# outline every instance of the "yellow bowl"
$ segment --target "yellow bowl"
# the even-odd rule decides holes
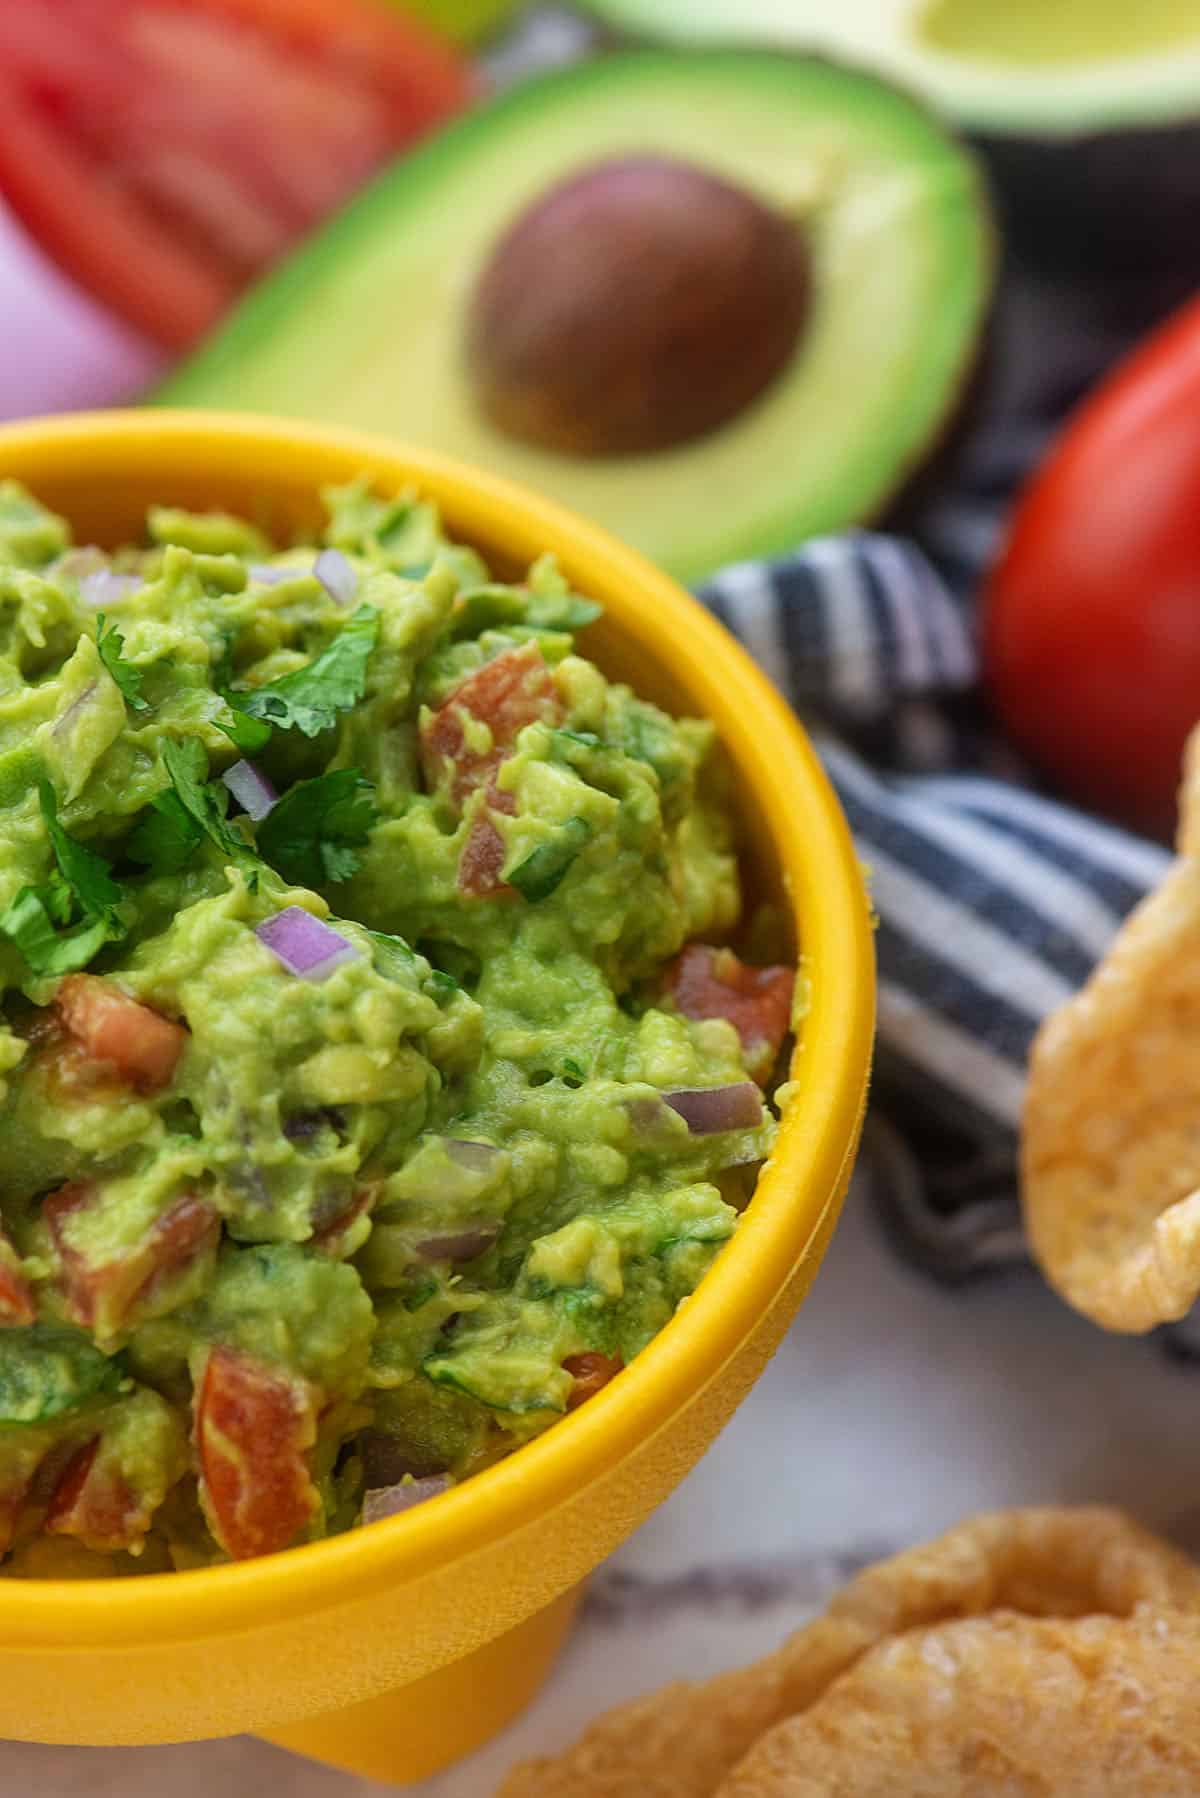
[[[119,542],[137,534],[148,502],[241,509],[282,532],[316,516],[315,489],[365,470],[387,491],[414,484],[440,504],[450,530],[505,568],[552,549],[575,585],[607,607],[585,646],[601,664],[673,708],[713,718],[733,765],[753,878],[783,898],[801,944],[812,993],[776,1151],[736,1234],[694,1295],[619,1380],[534,1442],[445,1496],[399,1518],[252,1562],[137,1580],[0,1581],[0,1737],[59,1743],[146,1743],[251,1731],[374,1778],[415,1780],[480,1744],[533,1696],[567,1630],[581,1579],[662,1501],[708,1446],[769,1360],[816,1271],[849,1177],[864,1100],[872,1035],[873,965],[865,891],[839,807],[797,722],[748,657],[692,599],[633,552],[554,505],[498,479],[380,439],[242,416],[155,411],[80,415],[0,429],[0,477],[15,477],[74,520],[79,541]]]

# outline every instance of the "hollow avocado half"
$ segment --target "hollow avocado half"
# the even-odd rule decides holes
[[[918,103],[871,76],[814,58],[759,51],[641,51],[611,55],[524,84],[464,118],[395,165],[243,302],[216,335],[157,392],[162,403],[236,407],[386,431],[524,481],[604,524],[685,580],[874,515],[936,445],[973,364],[991,287],[993,244],[987,201],[974,160]],[[792,220],[805,239],[808,291],[805,321],[791,358],[753,403],[705,436],[651,452],[581,458],[518,440],[491,423],[471,382],[465,343],[473,296],[503,234],[556,184],[595,165],[624,157],[677,159],[736,185]],[[536,260],[528,270],[532,292],[555,271]]]
[[[691,46],[760,42],[841,57],[893,79],[923,97],[980,144],[987,156],[1002,209],[1005,234],[1052,262],[1128,269],[1200,267],[1200,236],[1194,226],[1200,207],[1200,7],[1195,0],[580,0],[597,19],[634,36]]]

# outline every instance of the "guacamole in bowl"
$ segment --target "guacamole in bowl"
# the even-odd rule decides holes
[[[11,1572],[54,1573],[82,1553],[120,1571],[192,1566],[269,1552],[405,1508],[486,1466],[598,1391],[665,1324],[733,1232],[748,1173],[770,1152],[774,1123],[763,1096],[791,1018],[792,970],[749,966],[723,944],[741,914],[738,872],[711,725],[671,717],[604,676],[574,645],[597,611],[543,559],[517,584],[496,581],[471,549],[445,541],[434,509],[417,498],[381,499],[359,482],[330,492],[321,542],[276,549],[244,519],[152,508],[144,543],[112,554],[72,546],[66,525],[17,486],[0,487],[0,1214],[0,1538]]]

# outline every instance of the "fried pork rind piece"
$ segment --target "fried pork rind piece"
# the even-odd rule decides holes
[[[1134,1798],[1193,1798],[1200,1789],[1200,1619],[1179,1615],[1166,1630],[1158,1613],[1121,1620],[1095,1616],[1066,1623],[999,1613],[890,1639],[873,1649],[808,1712],[783,1722],[760,1739],[720,1789],[720,1798]]]
[[[821,1740],[824,1708],[833,1703],[831,1739],[840,1743],[850,1725],[839,1693],[893,1652],[905,1668],[921,1662],[922,1642],[932,1649],[920,1700],[937,1710],[939,1656],[948,1672],[941,1695],[948,1714],[960,1691],[970,1692],[979,1662],[973,1634],[995,1634],[1004,1662],[996,1678],[1009,1679],[1025,1625],[1045,1619],[1046,1648],[1053,1648],[1053,1631],[1076,1619],[1094,1622],[1116,1642],[1124,1629],[1137,1649],[1167,1618],[1187,1620],[1191,1674],[1175,1669],[1176,1688],[1189,1679],[1193,1734],[1200,1750],[1200,1620],[1200,1569],[1117,1512],[1105,1509],[1026,1509],[976,1518],[937,1540],[865,1570],[832,1600],[825,1613],[760,1663],[703,1684],[676,1684],[600,1718],[564,1756],[518,1767],[503,1787],[499,1798],[735,1798],[756,1798],[760,1788],[731,1775],[740,1762],[752,1768],[761,1747],[803,1724]],[[762,1797],[859,1790],[857,1786],[798,1785],[799,1769],[785,1746],[782,1760],[762,1763]],[[940,1640],[975,1619],[958,1652],[968,1666],[962,1675]],[[900,1797],[937,1788],[903,1784],[898,1778],[891,1786],[863,1787]],[[1014,1794],[1058,1790],[1015,1784],[1006,1789]],[[1026,1694],[1037,1669],[1024,1661]],[[1117,1680],[1116,1648],[1111,1648],[1112,1679]],[[871,1726],[863,1719],[864,1745]]]
[[[1180,858],[1157,889],[1130,916],[1083,990],[1047,1019],[1034,1042],[1022,1130],[1022,1185],[1024,1212],[1031,1248],[1047,1279],[1069,1303],[1107,1329],[1138,1333],[1185,1315],[1200,1294],[1200,734],[1197,730],[1189,742],[1181,797]]]

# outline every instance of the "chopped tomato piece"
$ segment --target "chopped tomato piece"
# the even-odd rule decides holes
[[[600,1390],[623,1369],[624,1364],[619,1355],[611,1357],[596,1351],[588,1351],[565,1358],[563,1368],[573,1376],[574,1383],[566,1405],[568,1411],[575,1409]]]
[[[126,1549],[141,1540],[150,1521],[149,1510],[132,1489],[118,1467],[107,1464],[100,1454],[101,1442],[99,1436],[81,1447],[71,1458],[54,1491],[43,1523],[47,1533],[74,1536],[97,1551],[112,1552]]]
[[[450,801],[458,808],[477,789],[487,788],[487,803],[470,828],[458,871],[459,891],[485,897],[504,890],[499,874],[505,858],[505,843],[488,812],[515,813],[515,798],[497,786],[496,774],[523,728],[534,721],[557,722],[564,711],[551,672],[535,643],[503,652],[461,682],[422,728],[420,749],[425,781],[432,792],[448,779]],[[488,740],[482,744],[470,742],[472,724],[487,726]]]
[[[373,0],[10,0],[0,7],[0,189],[46,251],[99,299],[163,345],[182,349],[211,327],[243,286],[359,188],[379,165],[468,101],[474,84],[466,66],[434,32]]]
[[[189,1269],[199,1256],[216,1249],[221,1220],[213,1204],[191,1191],[183,1194],[161,1213],[142,1240],[111,1260],[93,1261],[73,1244],[70,1219],[96,1202],[100,1190],[91,1182],[72,1182],[47,1197],[42,1209],[62,1265],[62,1280],[68,1310],[75,1321],[109,1335],[123,1328],[136,1305],[154,1299],[173,1280]]]
[[[666,992],[681,1013],[696,1020],[722,1017],[734,1025],[741,1040],[747,1069],[761,1085],[769,1075],[790,1026],[795,970],[783,965],[755,967],[743,963],[730,949],[695,943],[686,946],[667,975]]]
[[[292,1543],[318,1507],[306,1457],[316,1438],[316,1396],[307,1383],[270,1368],[239,1352],[219,1345],[210,1352],[196,1401],[195,1434],[201,1473],[201,1495],[216,1539],[233,1559],[243,1559],[284,1549]]]
[[[521,729],[535,721],[555,722],[563,713],[553,676],[536,644],[527,644],[505,651],[460,682],[421,730],[421,757],[428,788],[436,790],[451,767],[450,798],[457,807],[477,788],[490,784],[498,766],[512,748]],[[472,723],[487,725],[491,742],[484,748],[468,742]]]
[[[36,1315],[36,1306],[31,1286],[21,1271],[19,1258],[6,1232],[0,1226],[0,1327],[24,1326],[34,1323]]]
[[[189,1036],[185,1028],[131,998],[107,980],[87,974],[74,974],[61,979],[54,1002],[68,1034],[92,1061],[110,1066],[119,1077],[143,1093],[157,1092],[170,1083]]]
[[[314,1218],[315,1229],[310,1241],[313,1249],[331,1257],[339,1257],[343,1255],[347,1239],[352,1228],[359,1218],[370,1211],[378,1198],[379,1188],[377,1184],[367,1184],[357,1190],[343,1208],[327,1219]]]
[[[459,863],[457,882],[460,891],[479,897],[493,895],[503,890],[504,884],[500,877],[506,854],[504,839],[487,812],[482,811],[470,829]]]

